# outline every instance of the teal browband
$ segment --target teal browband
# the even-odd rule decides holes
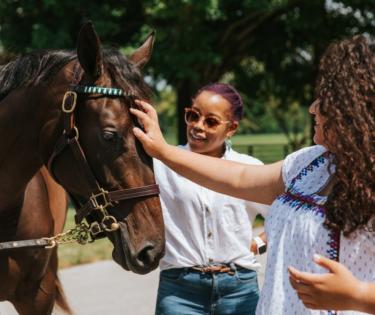
[[[130,93],[126,93],[121,89],[116,88],[112,88],[96,86],[87,86],[75,85],[77,86],[73,86],[73,91],[78,92],[76,93],[91,94],[97,94],[113,96],[132,96],[135,94]]]

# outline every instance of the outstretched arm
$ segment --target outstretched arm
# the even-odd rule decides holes
[[[184,150],[166,143],[161,133],[155,109],[148,103],[141,101],[136,101],[141,110],[135,109],[131,109],[132,114],[136,116],[144,128],[144,131],[138,128],[134,128],[134,134],[140,140],[148,154],[160,160],[173,170],[185,177],[199,184],[215,191],[239,198],[266,204],[270,204],[276,197],[284,191],[284,186],[281,174],[281,168],[282,162],[278,162],[270,165],[251,165],[234,162],[198,154]]]
[[[329,270],[331,273],[321,274],[316,274],[299,271],[292,267],[289,267],[290,280],[291,284],[296,291],[300,299],[306,307],[313,309],[338,310],[354,310],[374,314],[375,312],[375,282],[369,283],[363,282],[354,277],[352,273],[343,265],[337,262],[315,254],[314,259],[316,263]]]

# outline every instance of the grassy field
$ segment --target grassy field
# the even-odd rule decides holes
[[[283,146],[287,143],[286,138],[282,134],[264,135],[240,135],[233,137],[232,142],[235,149],[241,152],[248,153],[248,146],[252,144],[253,155],[265,162],[272,162],[283,158]],[[78,244],[71,244],[61,245],[59,248],[59,252],[60,268],[63,268],[79,264],[87,263],[105,259],[111,259],[112,244],[105,238],[83,246]],[[65,230],[74,227],[74,210],[69,210]],[[258,218],[255,223],[256,227],[263,224],[262,218]],[[173,140],[169,139],[169,143],[173,143]]]
[[[284,134],[280,133],[281,134],[264,134],[242,135],[235,135],[232,139],[233,148],[239,152],[249,154],[259,159],[265,163],[271,163],[283,159],[288,152],[287,139]],[[172,144],[176,144],[176,139],[174,135],[166,135],[167,141]]]
[[[111,258],[111,254],[113,246],[111,242],[106,238],[93,242],[85,245],[75,244],[77,243],[60,245],[58,250],[59,260],[59,267],[62,268],[70,267],[70,266],[92,262]],[[75,212],[73,209],[69,209],[68,214],[67,221],[65,225],[65,230],[75,227],[74,220],[74,216]]]
[[[237,145],[244,145],[251,144],[255,145],[270,144],[287,144],[287,139],[284,134],[280,133],[277,133],[273,134],[262,134],[236,135],[232,138],[232,142]],[[176,136],[173,134],[166,134],[165,136],[168,142],[172,144],[176,144]]]
[[[242,135],[235,135],[232,139],[233,144],[240,145],[248,145],[246,144],[259,145],[280,144],[287,144],[287,139],[285,135],[281,133],[276,133],[278,134],[264,134]]]

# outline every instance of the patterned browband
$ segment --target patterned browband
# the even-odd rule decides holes
[[[130,96],[134,96],[134,94],[130,92],[125,92],[121,89],[116,88],[112,88],[97,86],[90,86],[76,85],[72,85],[72,90],[77,93],[84,94],[98,94],[112,96],[118,96],[116,97],[123,96],[127,97]]]

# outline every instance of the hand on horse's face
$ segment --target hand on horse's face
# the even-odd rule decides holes
[[[151,156],[160,159],[163,155],[164,150],[168,145],[165,140],[161,132],[156,111],[153,106],[148,103],[144,101],[136,100],[136,102],[140,109],[131,108],[130,110],[132,114],[136,116],[140,124],[143,126],[144,130],[136,127],[133,130],[134,134],[137,138],[142,144],[146,152]]]

